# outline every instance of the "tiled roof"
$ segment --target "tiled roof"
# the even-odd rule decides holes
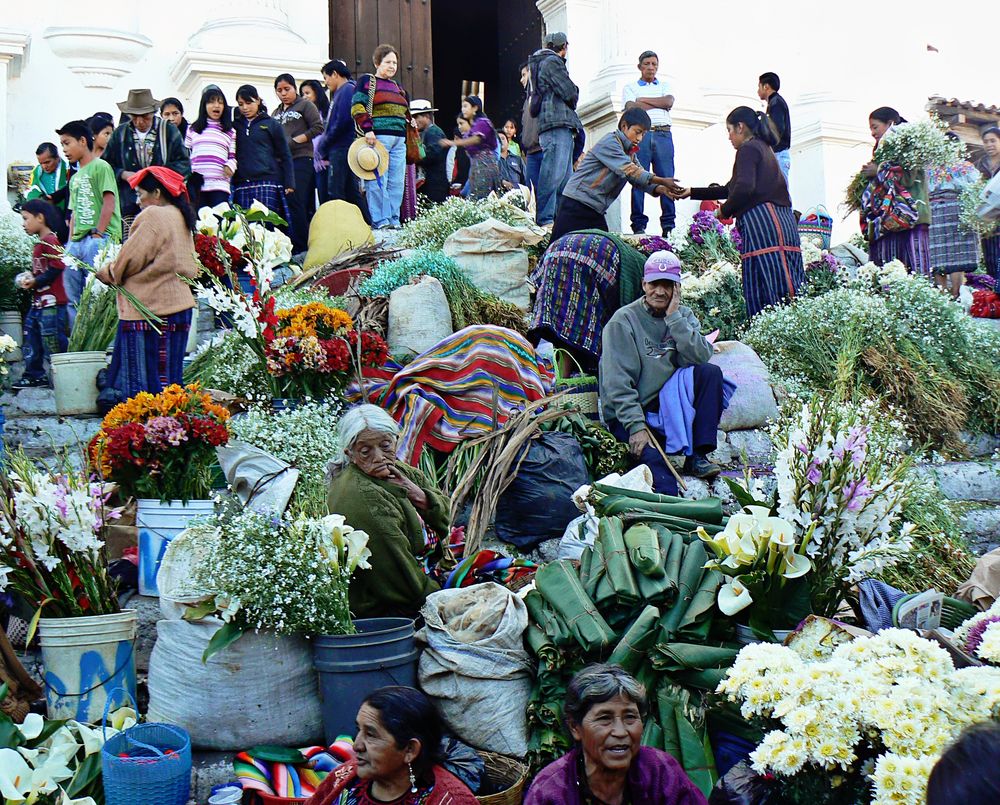
[[[929,105],[941,108],[955,109],[956,111],[969,112],[975,112],[994,115],[1000,114],[1000,107],[995,105],[990,106],[980,103],[955,99],[948,99],[938,96],[933,96],[928,99]]]

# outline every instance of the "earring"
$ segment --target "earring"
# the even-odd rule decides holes
[[[411,787],[410,789],[410,793],[417,793],[416,778],[412,766],[412,764],[408,764],[409,775],[409,779]]]

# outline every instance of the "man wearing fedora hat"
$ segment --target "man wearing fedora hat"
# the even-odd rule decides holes
[[[418,178],[417,192],[433,202],[443,203],[449,196],[449,183],[446,171],[447,148],[441,146],[440,141],[445,139],[445,133],[435,124],[433,114],[439,110],[433,107],[427,99],[417,99],[410,104],[410,113],[414,121],[424,143],[425,157],[420,161],[418,169],[422,176]]]
[[[167,167],[185,177],[191,174],[190,159],[179,130],[172,124],[157,115],[160,103],[148,89],[131,89],[125,102],[117,103],[118,109],[129,117],[129,121],[118,126],[112,134],[102,158],[113,167],[118,184],[124,239],[132,220],[139,212],[137,197],[128,180],[137,172],[151,166]]]

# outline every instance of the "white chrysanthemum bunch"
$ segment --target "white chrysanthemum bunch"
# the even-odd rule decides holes
[[[19,214],[12,212],[0,213],[0,269],[13,275],[21,270],[30,270],[35,239],[26,233],[23,227],[23,220]]]
[[[964,622],[955,630],[954,639],[957,646],[967,653],[985,662],[996,665],[1000,665],[1000,600],[996,600],[987,610],[971,617]]]
[[[883,291],[887,286],[894,282],[907,279],[911,276],[902,262],[898,260],[893,260],[880,267],[871,261],[857,269],[853,277],[846,274],[842,275],[844,284],[850,287],[876,293]]]
[[[886,162],[900,166],[907,170],[922,170],[947,167],[965,159],[964,145],[945,136],[949,126],[938,118],[932,117],[930,119],[893,125],[880,140],[874,158],[880,163]]]
[[[687,275],[684,277],[683,294],[685,301],[693,299],[699,299],[708,294],[717,292],[728,283],[734,282],[741,286],[742,279],[740,268],[727,261],[720,260],[700,274]]]
[[[803,659],[790,648],[772,644],[756,644],[743,649],[717,691],[740,703],[744,717],[758,719],[772,727],[750,757],[755,771],[787,777],[808,773],[828,780],[835,775],[863,775],[872,786],[872,803],[922,803],[927,777],[937,757],[965,727],[988,719],[1000,702],[1000,670],[984,667],[955,670],[948,654],[937,645],[906,630],[890,629],[870,638],[861,638],[838,647],[829,659],[813,662]]]

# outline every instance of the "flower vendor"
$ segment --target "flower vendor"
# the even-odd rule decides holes
[[[931,218],[928,234],[931,265],[936,283],[941,289],[949,292],[957,300],[967,272],[974,272],[978,266],[980,249],[978,234],[961,226],[961,193],[968,186],[976,183],[981,176],[973,164],[966,159],[951,165],[932,169],[929,174],[929,198]],[[952,131],[947,136],[958,139]]]
[[[570,177],[562,193],[551,235],[552,242],[570,232],[594,228],[604,231],[610,230],[604,215],[619,196],[626,183],[657,196],[666,196],[669,188],[676,187],[672,179],[658,177],[641,167],[636,160],[640,144],[651,127],[649,114],[641,108],[636,107],[625,110],[620,119],[617,130],[607,134],[583,157],[578,168]]]
[[[863,167],[862,173],[871,180],[862,200],[862,215],[867,224],[867,234],[871,260],[881,266],[898,259],[912,272],[929,276],[931,272],[931,259],[929,245],[929,227],[931,215],[925,169],[911,169],[889,162],[878,164],[878,147],[886,133],[894,126],[908,122],[892,107],[880,107],[869,115],[870,130],[875,141],[873,160]]]
[[[573,678],[568,687],[564,709],[565,720],[576,745],[568,754],[544,768],[535,779],[525,799],[525,805],[590,805],[594,803],[642,803],[646,805],[696,805],[706,802],[705,798],[672,756],[664,751],[641,745],[644,718],[647,714],[647,695],[643,686],[618,666],[594,664],[583,669]]]
[[[727,390],[735,388],[724,380],[721,370],[709,362],[715,350],[701,333],[700,324],[689,307],[681,305],[681,264],[674,253],[660,250],[649,257],[644,268],[641,298],[617,310],[602,334],[603,350],[600,365],[600,393],[605,421],[618,440],[628,443],[632,456],[651,468],[655,490],[662,494],[676,494],[676,481],[653,442],[649,424],[661,431],[666,452],[687,454],[686,468],[698,477],[711,478],[721,470],[705,456],[716,449],[718,423],[727,401]]]
[[[469,156],[470,164],[470,186],[469,197],[473,199],[484,199],[491,193],[501,189],[501,176],[497,153],[497,140],[495,128],[483,109],[483,102],[478,96],[470,95],[463,99],[461,107],[461,116],[471,125],[468,133],[461,138],[440,140],[440,146],[464,149]]]
[[[528,336],[535,345],[543,339],[570,353],[585,372],[595,369],[601,353],[601,331],[616,310],[641,296],[641,285],[645,256],[618,235],[592,230],[566,234],[551,244],[532,272],[531,281],[536,289],[535,301]]]
[[[982,134],[984,153],[977,165],[984,179],[988,181],[1000,172],[1000,127],[992,126]],[[986,266],[986,271],[995,279],[1000,279],[1000,231],[982,238],[983,255]]]
[[[420,471],[398,460],[396,456],[399,426],[385,410],[374,405],[364,404],[346,413],[339,423],[338,452],[330,464],[329,513],[342,515],[356,528],[368,533],[372,570],[352,579],[349,594],[351,611],[360,618],[416,614],[429,594],[439,589],[438,583],[425,573],[422,565],[433,568],[442,554],[442,545],[437,539],[448,537],[449,503],[447,497],[433,487]]]
[[[156,327],[121,293],[117,300],[119,323],[108,380],[127,400],[142,391],[158,393],[171,384],[183,384],[183,360],[195,302],[190,289],[180,277],[195,278],[200,271],[194,257],[195,216],[190,204],[184,177],[169,168],[154,166],[137,171],[128,181],[137,192],[141,209],[133,224],[130,236],[113,263],[100,268],[96,277],[107,284],[122,286],[151,313],[164,320]]]
[[[676,198],[691,198],[697,200],[726,199],[719,212],[719,218],[735,217],[741,241],[743,288],[748,317],[752,318],[763,309],[795,297],[805,280],[798,226],[792,207],[787,183],[766,137],[767,120],[748,107],[742,106],[733,110],[726,119],[729,140],[737,152],[732,177],[726,185],[684,189],[674,193]]]
[[[352,748],[357,758],[333,770],[305,805],[318,805],[391,803],[430,805],[475,805],[478,801],[463,782],[439,765],[439,753],[443,732],[442,721],[430,699],[422,692],[411,687],[391,686],[375,690],[363,702],[357,714],[357,734]]]

